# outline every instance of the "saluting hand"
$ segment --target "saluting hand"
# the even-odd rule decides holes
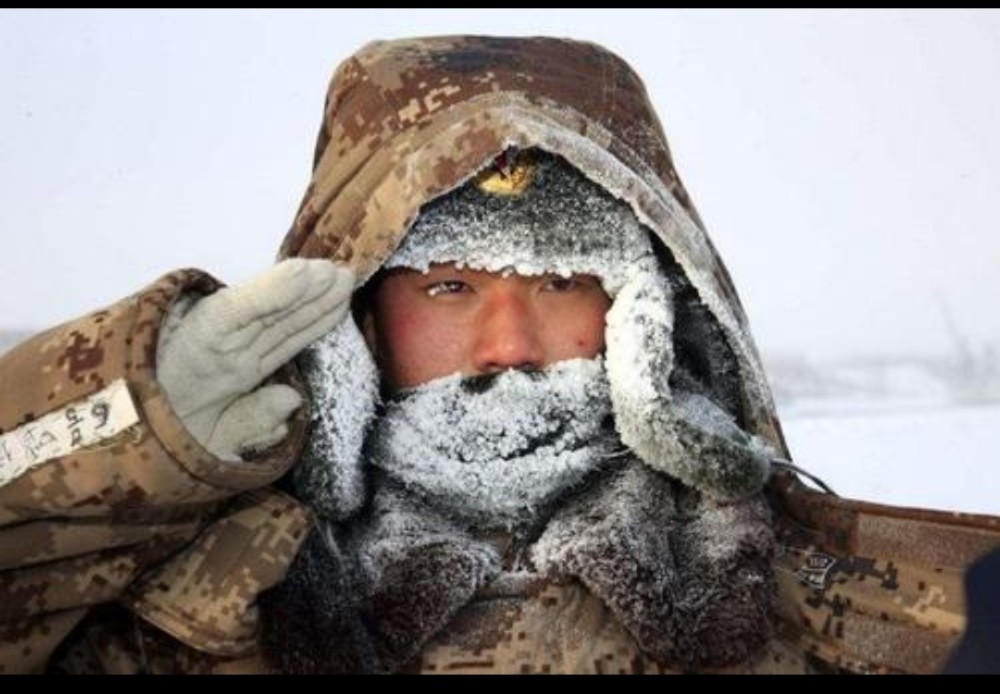
[[[217,457],[238,461],[245,454],[274,445],[287,435],[287,418],[303,403],[300,395],[290,386],[278,384],[259,387],[264,380],[311,343],[334,328],[347,314],[356,276],[350,268],[325,260],[289,259],[278,264],[241,285],[225,288],[205,298],[186,297],[174,306],[162,330],[157,357],[157,377],[175,411],[194,438]]]

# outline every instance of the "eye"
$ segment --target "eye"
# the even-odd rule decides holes
[[[447,280],[433,283],[425,287],[425,293],[430,297],[435,297],[441,295],[459,294],[464,292],[471,291],[471,287],[465,282],[458,280]]]
[[[560,293],[568,292],[577,288],[581,283],[575,278],[554,277],[547,280],[543,286],[543,291],[548,291]]]
[[[558,275],[549,275],[543,278],[541,286],[542,291],[557,293],[563,293],[587,290],[594,288],[600,288],[599,280],[594,276],[585,274],[575,274],[569,277],[565,277]]]

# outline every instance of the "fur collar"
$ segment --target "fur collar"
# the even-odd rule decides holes
[[[768,639],[774,584],[769,567],[773,543],[767,506],[760,496],[723,506],[631,459],[577,494],[550,519],[529,549],[535,570],[552,580],[578,580],[609,606],[646,653],[666,665],[688,669],[747,662]],[[263,600],[263,642],[267,658],[283,672],[396,672],[483,587],[501,573],[502,560],[493,546],[388,484],[381,486],[371,506],[349,530],[336,537],[327,524],[317,526],[282,583]]]

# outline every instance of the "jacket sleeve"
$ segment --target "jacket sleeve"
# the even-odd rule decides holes
[[[29,670],[43,664],[49,650],[81,619],[86,607],[118,598],[139,574],[191,542],[219,512],[227,499],[267,485],[287,471],[303,446],[307,414],[304,408],[293,417],[287,439],[255,460],[231,463],[213,457],[184,429],[155,378],[156,351],[160,328],[172,302],[186,292],[209,294],[221,285],[200,270],[171,272],[143,290],[111,306],[39,334],[0,357],[0,667],[0,672]],[[275,376],[303,390],[293,366],[288,366]]]

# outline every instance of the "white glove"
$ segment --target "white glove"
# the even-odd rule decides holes
[[[207,298],[184,297],[173,306],[161,331],[157,357],[157,378],[173,409],[196,440],[217,457],[228,460],[241,460],[240,454],[264,449],[281,441],[287,434],[287,419],[301,404],[301,396],[288,385],[257,386],[299,352],[341,322],[349,309],[356,274],[351,269],[325,260],[290,259],[279,263],[242,285],[222,289]]]

